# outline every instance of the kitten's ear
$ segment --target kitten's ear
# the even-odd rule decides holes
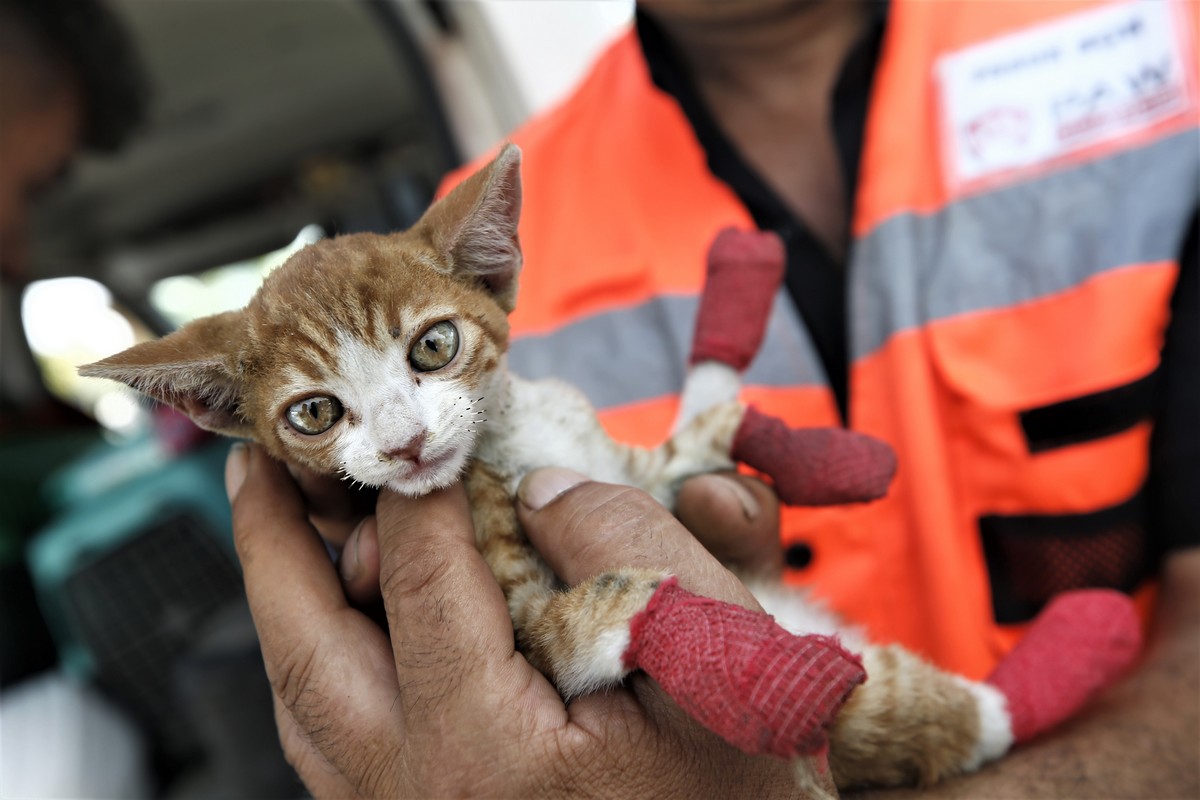
[[[238,347],[244,339],[245,327],[242,312],[237,311],[201,318],[158,340],[139,344],[122,352],[79,369],[80,375],[118,380],[162,403],[170,405],[184,413],[202,428],[231,436],[251,437],[251,425],[239,416],[237,410],[243,394],[243,383],[238,366]]]
[[[511,143],[504,146],[493,161],[458,185],[445,197],[432,206],[418,223],[426,232],[433,245],[458,277],[483,284],[506,312],[511,312],[515,304],[518,274],[523,261],[518,238],[518,227],[522,198],[520,175],[521,150]]]

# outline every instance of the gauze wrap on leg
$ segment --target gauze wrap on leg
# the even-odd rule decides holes
[[[719,233],[709,249],[706,281],[697,318],[689,365],[711,360],[726,364],[741,372],[746,369],[760,348],[775,296],[783,279],[785,255],[781,240],[773,233],[726,228]]]
[[[1141,651],[1141,628],[1137,613],[1129,597],[1113,590],[1081,590],[1065,593],[1054,599],[1036,619],[1025,636],[986,680],[1006,695],[1014,738],[1019,744],[1050,729],[1071,717],[1096,695],[1127,671]]]
[[[750,407],[746,411],[733,442],[731,457],[770,476],[782,501],[792,506],[817,506],[869,501],[883,497],[897,468],[893,450],[886,443],[861,433],[840,428],[791,428],[781,421]]]
[[[790,758],[821,753],[827,744],[828,729],[852,690],[867,677],[858,656],[845,651],[834,638],[816,635],[798,636],[788,633],[766,614],[689,593],[672,578],[661,585],[645,609],[631,623],[631,643],[623,658],[627,667],[643,669],[691,716],[744,752]]]

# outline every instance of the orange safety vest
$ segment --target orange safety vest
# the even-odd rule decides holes
[[[874,85],[862,156],[849,271],[850,426],[888,441],[898,452],[899,472],[887,499],[866,506],[784,510],[784,546],[802,543],[813,556],[793,577],[878,640],[899,642],[966,676],[983,677],[1019,635],[1021,625],[1044,602],[1043,589],[1137,581],[1140,575],[1109,568],[1144,556],[1138,505],[1148,466],[1149,406],[1097,423],[1114,429],[1089,432],[1080,421],[1106,391],[1134,397],[1158,364],[1185,228],[1197,204],[1200,173],[1193,4],[1075,2],[957,4],[893,1]],[[523,272],[509,364],[527,378],[555,374],[584,388],[614,436],[650,445],[664,438],[677,408],[708,245],[718,229],[754,223],[735,195],[707,171],[704,154],[676,101],[653,86],[632,31],[610,47],[572,98],[511,137],[524,149]],[[743,398],[797,426],[841,424],[815,350],[790,299],[780,291],[762,352],[748,372]],[[1114,84],[1104,87],[1125,73],[1150,85]],[[1153,46],[1129,47],[1138,36],[1154,38]]]

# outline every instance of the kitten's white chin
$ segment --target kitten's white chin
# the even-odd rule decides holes
[[[411,497],[418,497],[449,486],[459,480],[469,458],[468,450],[459,450],[448,457],[428,467],[415,467],[410,474],[394,477],[387,481],[386,486],[393,491]]]

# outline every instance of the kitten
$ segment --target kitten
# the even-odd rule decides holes
[[[85,375],[117,379],[190,415],[202,428],[257,441],[277,458],[416,497],[466,477],[479,548],[507,597],[520,649],[568,697],[615,685],[626,676],[631,623],[666,577],[657,571],[630,569],[602,575],[564,592],[518,527],[512,499],[523,476],[540,466],[567,466],[601,481],[636,485],[671,508],[679,482],[689,475],[732,468],[733,439],[747,409],[728,399],[698,411],[663,446],[647,451],[609,439],[582,393],[558,381],[528,382],[506,371],[507,315],[514,307],[521,256],[516,234],[520,207],[519,150],[509,145],[494,161],[437,203],[408,231],[387,236],[359,234],[322,241],[300,251],[269,277],[245,310],[201,319],[156,342],[145,343],[80,370]],[[842,632],[862,654],[870,680],[854,690],[832,729],[831,764],[838,785],[924,783],[971,769],[1006,752],[1014,740],[1005,698],[996,688],[943,673],[900,647],[876,647]],[[757,586],[765,606],[796,632],[835,633],[837,621],[793,591]]]

